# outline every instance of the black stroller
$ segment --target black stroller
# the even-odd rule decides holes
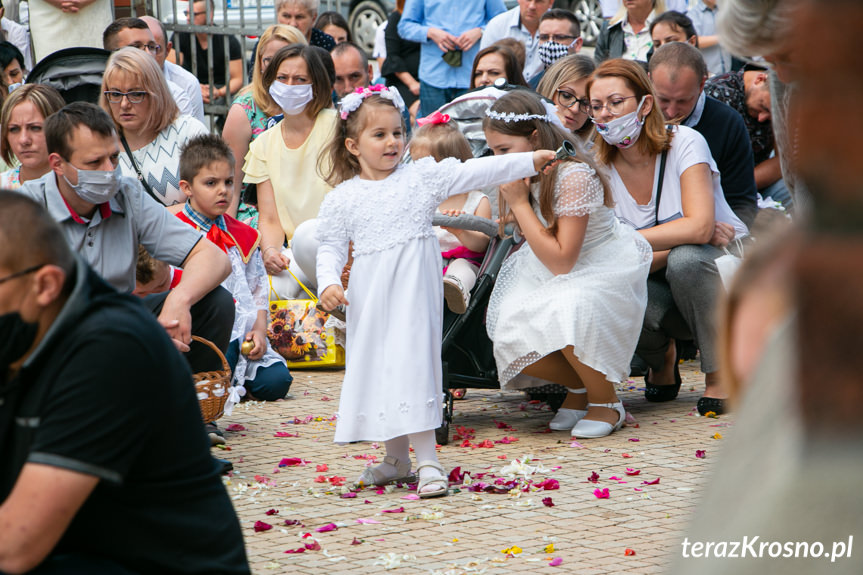
[[[499,237],[497,225],[492,221],[472,215],[453,217],[437,214],[434,219],[433,224],[482,232],[492,239],[478,273],[477,281],[471,293],[470,302],[464,314],[456,314],[444,308],[442,345],[443,387],[446,396],[441,427],[436,430],[436,441],[443,446],[449,442],[449,430],[453,417],[454,397],[450,390],[461,388],[499,389],[500,385],[491,342],[486,331],[486,311],[493,287],[503,262],[519,245],[509,229],[504,237]],[[450,116],[468,140],[476,158],[490,154],[482,129],[482,122],[487,108],[508,89],[521,89],[513,86],[495,86],[472,91],[443,106],[439,111]],[[530,398],[544,401],[556,411],[565,397],[566,388],[555,384],[527,389]],[[497,199],[495,194],[488,194],[493,206],[493,212],[497,214]]]
[[[78,101],[85,101],[97,104],[101,91],[102,77],[111,52],[102,49],[89,47],[75,47],[57,51],[47,56],[37,63],[27,77],[27,83],[47,84],[57,89],[67,103]]]

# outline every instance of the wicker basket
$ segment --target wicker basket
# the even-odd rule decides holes
[[[224,407],[229,395],[231,383],[231,370],[225,356],[217,346],[206,339],[193,335],[192,339],[209,347],[221,358],[223,370],[201,372],[193,374],[193,378],[204,423],[210,423],[220,418],[224,412]]]

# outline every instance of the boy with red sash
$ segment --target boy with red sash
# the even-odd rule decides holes
[[[204,233],[207,238],[228,254],[232,265],[232,273],[222,284],[233,296],[236,307],[235,321],[226,358],[234,371],[234,386],[226,406],[226,414],[247,390],[255,399],[271,401],[284,398],[287,394],[292,380],[284,359],[270,347],[267,335],[268,313],[268,296],[267,277],[259,248],[260,234],[257,230],[225,214],[230,205],[234,186],[233,178],[235,161],[231,150],[221,137],[207,134],[192,138],[183,149],[180,162],[180,188],[188,198],[183,210],[176,214],[180,219]]]

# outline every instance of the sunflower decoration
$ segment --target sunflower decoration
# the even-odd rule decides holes
[[[314,345],[310,342],[306,341],[304,337],[300,334],[293,338],[286,349],[286,358],[294,360],[301,359],[308,354],[313,355]]]

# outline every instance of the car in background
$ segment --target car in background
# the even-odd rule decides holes
[[[572,11],[579,20],[581,27],[581,33],[584,45],[589,46],[594,46],[604,21],[603,10],[599,0],[555,0],[553,7],[565,9]]]

